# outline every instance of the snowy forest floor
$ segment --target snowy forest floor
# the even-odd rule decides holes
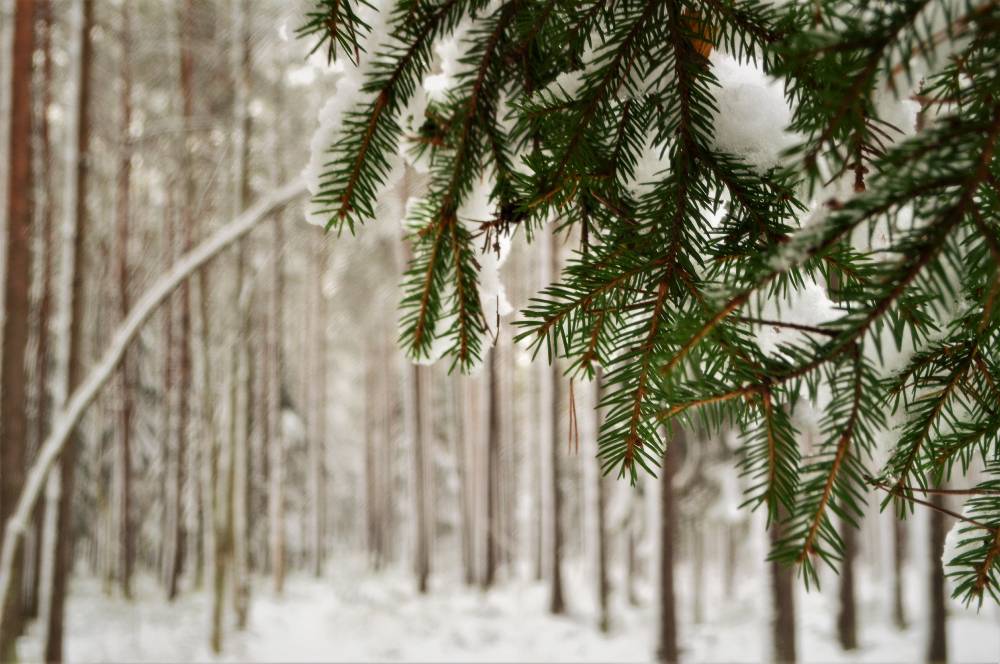
[[[615,604],[613,633],[604,637],[594,628],[594,604],[582,566],[568,565],[570,615],[555,618],[547,613],[547,589],[544,584],[518,581],[502,584],[488,593],[462,586],[446,569],[428,596],[417,595],[412,578],[400,568],[374,574],[358,564],[342,564],[321,580],[302,575],[289,577],[283,597],[274,596],[267,579],[259,578],[252,604],[249,628],[243,633],[228,628],[223,656],[213,657],[207,647],[209,601],[206,592],[187,593],[170,605],[152,579],[141,579],[134,603],[103,595],[97,579],[76,578],[68,602],[67,658],[69,662],[280,661],[375,661],[638,662],[651,660],[655,649],[656,604],[652,591],[639,608]],[[862,648],[847,655],[838,648],[833,631],[836,613],[835,584],[829,583],[823,593],[798,591],[799,653],[802,662],[921,662],[925,639],[922,612],[911,600],[911,627],[903,632],[892,628],[873,587],[862,574],[859,630]],[[745,575],[733,597],[723,603],[719,594],[707,593],[702,624],[692,625],[690,574],[682,567],[678,597],[684,660],[696,662],[750,662],[768,659],[766,575]],[[949,645],[952,662],[1000,662],[1000,612],[991,604],[978,613],[954,605],[949,621]],[[22,642],[22,653],[27,661],[34,661],[40,642],[36,624]],[[718,579],[707,577],[706,589],[718,591]]]

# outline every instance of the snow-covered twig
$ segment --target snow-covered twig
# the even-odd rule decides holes
[[[29,472],[15,509],[5,528],[0,563],[0,622],[4,619],[3,611],[8,604],[7,597],[13,591],[12,576],[16,548],[19,544],[44,486],[48,473],[58,459],[66,443],[85,411],[112,377],[127,348],[145,323],[174,290],[203,266],[248,233],[264,219],[305,192],[305,185],[300,177],[278,188],[213,234],[185,255],[138,300],[128,316],[116,330],[109,345],[99,361],[69,398],[64,407],[54,416],[52,428]]]

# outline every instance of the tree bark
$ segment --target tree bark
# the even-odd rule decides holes
[[[470,458],[468,440],[472,433],[472,428],[469,423],[468,410],[470,406],[465,390],[467,378],[454,376],[450,379],[451,387],[453,444],[456,456],[456,468],[458,479],[458,491],[461,545],[464,582],[468,585],[474,585],[476,580],[475,567],[475,536],[474,511],[472,507],[473,493],[469,477],[470,471]]]
[[[312,258],[314,265],[315,275],[313,283],[315,303],[315,322],[312,341],[314,360],[318,375],[313,377],[313,382],[310,387],[311,397],[309,418],[311,431],[307,441],[309,508],[309,564],[311,573],[317,578],[321,576],[323,563],[324,519],[324,473],[327,399],[326,394],[327,371],[326,360],[327,351],[326,340],[326,306],[323,288],[327,262],[326,239],[321,237],[316,243]]]
[[[213,547],[211,559],[212,569],[211,579],[212,587],[210,635],[210,647],[215,654],[221,653],[223,646],[223,621],[225,610],[226,578],[232,551],[233,472],[234,468],[233,447],[234,435],[232,430],[235,418],[230,411],[234,403],[230,398],[225,407],[228,426],[225,445],[213,445],[210,462],[213,467],[215,483],[211,488],[212,496],[206,496],[206,500],[211,500],[214,508],[209,511],[213,519],[212,528],[214,532],[212,537]],[[230,394],[235,387],[231,381],[227,386]],[[226,380],[233,381],[232,371]],[[203,268],[201,275],[206,274]]]
[[[67,140],[67,183],[65,204],[64,240],[59,292],[62,299],[62,328],[57,336],[61,365],[56,378],[58,404],[65,405],[67,396],[80,386],[83,376],[84,276],[87,272],[85,243],[87,224],[86,194],[89,171],[89,139],[90,131],[89,110],[92,45],[90,33],[93,20],[94,0],[80,0],[74,30],[74,53],[69,57],[76,72],[71,75],[76,87]],[[73,561],[73,540],[72,511],[76,454],[79,443],[74,432],[61,455],[58,488],[58,503],[49,505],[56,511],[55,554],[53,560],[51,596],[46,619],[45,661],[62,662],[66,592]]]
[[[123,3],[120,12],[120,71],[121,83],[120,130],[122,145],[120,154],[117,181],[116,265],[120,321],[127,317],[130,305],[129,290],[129,240],[132,149],[130,135],[132,110],[131,101],[132,88],[131,69],[131,16],[129,4]],[[131,582],[134,563],[134,537],[131,516],[132,495],[131,480],[131,441],[133,410],[132,378],[133,368],[127,353],[119,371],[120,397],[118,419],[118,436],[115,460],[114,500],[116,521],[117,561],[117,575],[123,597],[128,598],[132,595]]]
[[[500,526],[498,517],[499,499],[500,431],[497,347],[495,346],[487,351],[489,355],[486,368],[487,394],[485,407],[487,411],[485,487],[486,494],[485,563],[482,584],[483,589],[489,589],[494,583],[499,557],[499,542]]]
[[[596,469],[596,500],[597,584],[599,611],[598,628],[605,633],[609,632],[611,627],[609,560],[607,522],[607,479],[603,474],[599,457],[595,457],[594,462]],[[601,423],[601,411],[599,405],[603,396],[602,373],[599,368],[594,379],[594,424],[595,450]]]
[[[903,576],[906,559],[906,527],[904,519],[893,518],[893,555],[892,572],[893,623],[899,630],[906,630],[908,623],[906,614],[903,590],[904,585]]]
[[[429,444],[427,420],[429,416],[428,412],[425,367],[408,363],[410,397],[407,401],[410,412],[408,418],[413,459],[413,485],[415,540],[414,567],[419,593],[428,593],[431,568],[431,499],[428,474],[429,462],[428,449]]]
[[[250,297],[246,292],[246,241],[239,241],[236,247],[236,274],[233,303],[234,323],[237,329],[236,342],[233,346],[230,413],[231,459],[230,513],[232,520],[230,539],[232,562],[234,604],[237,628],[246,628],[249,609],[249,561],[248,528],[250,403],[251,395],[249,338],[250,332]],[[249,109],[252,76],[250,28],[248,0],[233,0],[234,41],[232,71],[234,82],[233,135],[233,211],[235,215],[244,208],[251,195],[249,171],[251,124]]]
[[[772,610],[772,648],[771,661],[783,664],[790,664],[797,661],[796,644],[796,630],[794,592],[794,569],[790,566],[773,561],[769,563],[771,580]],[[783,537],[780,521],[772,524],[769,531],[772,547]]]
[[[854,568],[858,549],[857,536],[857,530],[848,520],[842,519],[840,525],[841,538],[844,544],[843,560],[839,578],[839,609],[837,619],[837,628],[838,640],[842,649],[847,650],[853,650],[858,648]]]
[[[376,374],[378,351],[370,345],[366,349],[366,357],[364,403],[364,427],[365,449],[364,461],[365,491],[366,545],[369,562],[375,570],[380,569],[382,560],[380,534],[380,499],[381,487],[377,484],[379,479],[376,429],[379,423],[377,403],[379,385]]]
[[[928,553],[928,592],[929,618],[926,660],[929,664],[945,664],[948,660],[947,617],[947,594],[944,567],[941,558],[949,525],[947,515],[935,509],[929,511]],[[928,498],[935,507],[944,507],[945,499],[941,494],[933,494]]]
[[[179,327],[176,341],[176,379],[174,383],[176,394],[176,447],[173,455],[171,483],[173,487],[169,506],[172,545],[167,563],[167,596],[169,600],[175,599],[179,590],[179,580],[184,568],[187,535],[183,517],[183,493],[187,455],[186,444],[189,433],[189,414],[191,379],[191,300],[189,283],[185,280],[180,289],[179,300]],[[194,59],[190,33],[195,22],[193,0],[184,0],[183,5],[178,5],[178,17],[180,40],[179,75],[183,137],[191,134],[193,113]],[[193,156],[185,140],[181,150],[181,174],[182,190],[181,213],[181,246],[184,253],[191,251],[194,240],[194,201]]]
[[[222,618],[224,602],[224,584],[226,544],[224,534],[226,520],[224,502],[226,491],[220,480],[220,468],[225,452],[219,444],[215,418],[215,404],[213,385],[213,376],[210,355],[210,312],[208,280],[208,269],[201,269],[198,274],[199,314],[198,347],[197,351],[200,358],[201,390],[201,420],[200,435],[203,467],[201,475],[203,502],[203,522],[205,530],[203,541],[207,583],[211,593],[211,616],[209,642],[213,652],[220,652],[222,647]]]
[[[551,575],[550,612],[558,615],[566,612],[562,575],[563,535],[562,493],[560,479],[560,419],[559,415],[563,406],[560,385],[563,378],[557,358],[553,357],[549,369],[551,373],[551,387],[549,408],[551,413],[549,436],[551,503]],[[556,244],[555,230],[546,230],[547,246],[547,256],[543,259],[548,261],[553,279],[559,274],[559,259]]]
[[[5,285],[0,380],[0,464],[3,470],[0,480],[0,523],[10,528],[18,495],[22,492],[27,438],[25,353],[27,348],[31,270],[32,202],[32,62],[34,51],[35,0],[16,0],[13,30],[13,37],[10,132]],[[13,593],[0,599],[3,618],[0,622],[0,661],[16,661],[16,639],[23,628],[20,598]],[[4,574],[14,576],[6,581],[16,588],[20,583],[23,551],[21,545],[4,543],[3,557],[11,557],[12,563]]]
[[[660,503],[660,606],[659,645],[657,655],[658,661],[666,663],[678,661],[677,619],[676,610],[674,564],[678,530],[673,481],[676,472],[681,449],[686,443],[685,433],[675,421],[672,425],[672,435],[665,452],[661,472]]]
[[[645,502],[644,497],[644,484],[641,477],[629,498],[628,513],[626,527],[626,584],[627,598],[630,605],[635,607],[641,604],[638,588],[639,580],[642,571],[639,556],[639,543],[644,530],[641,523],[642,517],[641,512]]]
[[[39,216],[42,254],[41,289],[37,306],[37,339],[35,357],[35,417],[34,428],[35,454],[47,435],[52,404],[49,386],[51,312],[52,312],[55,242],[53,165],[50,129],[46,110],[52,104],[53,72],[52,48],[53,16],[51,0],[44,0],[37,5],[42,20],[41,47],[43,58],[40,111],[37,117],[40,153],[38,162],[42,166],[40,191],[44,192]],[[36,511],[30,558],[26,560],[26,572],[24,598],[24,613],[26,618],[38,617],[44,526],[44,505],[40,505]]]

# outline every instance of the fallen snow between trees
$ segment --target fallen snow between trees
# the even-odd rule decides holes
[[[87,577],[75,581],[68,602],[67,661],[74,663],[106,661],[154,662],[191,661],[329,661],[650,662],[655,651],[656,604],[651,587],[642,607],[628,607],[616,596],[614,632],[605,638],[595,630],[593,597],[581,564],[568,565],[568,598],[573,602],[570,616],[557,618],[546,613],[547,591],[545,585],[516,581],[486,593],[438,578],[430,595],[420,597],[405,569],[373,574],[356,561],[320,580],[300,575],[289,579],[284,597],[276,598],[261,581],[256,584],[248,631],[238,634],[228,622],[224,655],[216,659],[208,650],[208,594],[188,593],[169,605],[151,578],[140,579],[136,603],[102,596],[99,581]],[[859,582],[861,650],[845,655],[836,644],[833,621],[836,614],[835,584],[828,583],[823,594],[798,592],[800,661],[805,662],[860,662],[921,661],[924,645],[923,612],[916,602],[922,579],[917,573],[908,578],[911,627],[902,633],[891,627],[881,605],[880,582],[863,570]],[[716,576],[706,575],[705,623],[691,625],[691,572],[683,565],[679,570],[679,616],[685,660],[701,662],[751,662],[767,660],[767,575],[745,574],[731,601],[718,602],[722,583]],[[953,663],[1000,661],[1000,611],[990,604],[979,614],[953,605],[948,628]],[[22,652],[30,662],[40,647],[38,625],[34,625],[22,645]]]

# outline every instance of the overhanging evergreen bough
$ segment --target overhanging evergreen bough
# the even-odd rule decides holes
[[[306,192],[305,184],[298,178],[273,191],[183,256],[138,299],[127,317],[116,330],[107,349],[79,386],[70,396],[64,408],[54,414],[52,429],[40,449],[29,471],[14,511],[4,529],[2,552],[0,556],[0,621],[9,594],[14,591],[11,581],[16,549],[20,545],[49,473],[86,410],[107,383],[114,377],[116,369],[128,347],[150,317],[182,283],[215,257],[245,236],[270,215]]]
[[[404,280],[402,343],[414,358],[427,358],[443,339],[453,366],[468,369],[480,360],[485,325],[473,242],[519,231],[529,236],[550,220],[581,246],[560,277],[522,311],[520,339],[571,361],[571,372],[588,376],[603,366],[607,384],[599,452],[605,470],[635,479],[640,468],[653,473],[663,455],[662,423],[674,417],[712,432],[733,425],[744,431],[743,471],[750,484],[748,502],[787,522],[772,557],[800,565],[807,583],[817,582],[816,559],[836,565],[844,548],[834,520],[857,521],[869,491],[884,490],[901,518],[944,482],[966,476],[975,463],[996,483],[1000,443],[998,317],[1000,74],[1000,6],[989,0],[907,0],[879,3],[821,0],[778,7],[761,0],[406,0],[395,2],[317,0],[300,34],[311,36],[357,80],[360,96],[330,145],[313,201],[332,229],[354,231],[373,215],[379,193],[399,159],[430,160],[430,186],[410,215],[415,255]],[[780,80],[790,113],[786,128],[796,145],[769,160],[724,141],[720,63],[734,61]],[[1000,583],[1000,497],[969,488],[976,517],[965,517],[962,552],[948,564],[959,597],[979,601]],[[819,283],[835,314],[830,320],[805,322],[772,310]],[[820,407],[819,440],[807,446],[794,425],[805,399]],[[464,210],[475,184],[485,176],[492,184],[490,218],[471,218]],[[887,432],[892,442],[885,468],[871,469],[873,451]],[[458,38],[461,59],[434,58],[436,44]],[[438,60],[449,84],[441,95],[427,78]],[[748,111],[750,131],[768,121]],[[907,104],[920,105],[919,115],[906,117]],[[371,27],[387,17],[386,35]],[[771,330],[794,333],[774,342]]]

